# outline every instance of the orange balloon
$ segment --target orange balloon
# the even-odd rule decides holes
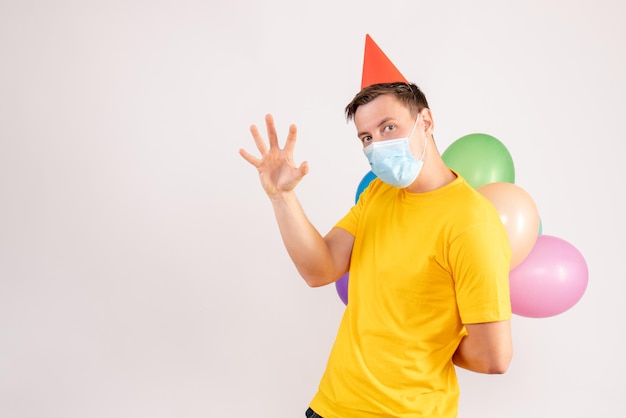
[[[538,211],[534,201],[528,193],[520,187],[512,183],[502,182],[496,182],[481,186],[477,190],[491,202],[495,207],[506,230],[512,252],[510,269],[515,268],[527,257],[535,244],[538,234],[540,221]]]

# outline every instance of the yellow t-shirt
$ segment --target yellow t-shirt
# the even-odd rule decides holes
[[[452,357],[466,331],[464,324],[509,320],[511,313],[508,278],[511,252],[505,229],[493,205],[459,176],[452,183],[431,192],[414,194],[388,185],[376,178],[362,193],[358,202],[336,226],[350,232],[355,238],[349,274],[348,303],[318,391],[310,407],[325,418],[410,417],[457,417],[459,389]]]

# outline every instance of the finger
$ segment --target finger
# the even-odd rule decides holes
[[[309,162],[305,161],[301,163],[302,164],[298,167],[298,171],[300,175],[300,178],[304,177],[307,173],[308,175],[309,169],[308,163]]]
[[[291,124],[293,125],[290,125],[289,130],[284,149],[288,152],[292,154],[295,147],[296,140],[297,134],[297,128],[295,124]]]
[[[267,152],[267,148],[265,143],[259,132],[257,127],[255,125],[251,125],[250,130],[258,150],[259,150],[262,156],[264,156]]]
[[[260,166],[261,161],[260,159],[252,155],[243,149],[239,149],[239,154],[247,161],[254,166],[258,168],[259,164]]]
[[[296,172],[288,186],[291,189],[295,188],[296,186],[303,178],[308,172],[308,164],[305,160],[300,166],[296,168]]]
[[[267,114],[265,118],[268,138],[270,147],[270,149],[274,148],[278,148],[278,140],[277,136],[274,122],[273,118],[271,114]]]

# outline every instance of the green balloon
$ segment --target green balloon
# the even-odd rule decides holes
[[[474,133],[463,136],[452,143],[443,153],[442,157],[447,166],[466,179],[468,183],[476,189],[486,184],[497,182],[515,183],[515,172],[512,157],[504,144],[490,134]]]

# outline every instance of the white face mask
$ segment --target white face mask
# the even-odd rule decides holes
[[[374,142],[363,149],[364,152],[372,168],[373,173],[384,182],[399,188],[403,188],[408,186],[413,183],[418,176],[423,166],[423,160],[426,149],[426,137],[424,137],[424,146],[422,155],[418,160],[411,154],[409,143],[410,138],[416,127],[420,117],[419,113],[416,121],[409,135],[401,138]]]

